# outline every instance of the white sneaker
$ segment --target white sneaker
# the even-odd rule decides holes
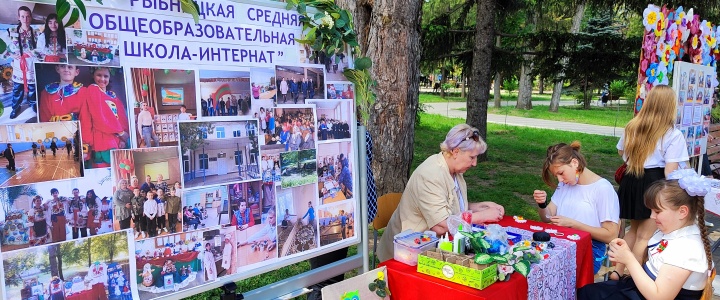
[[[167,228],[163,228],[163,229],[167,234],[168,230]]]
[[[146,233],[144,232],[142,232],[142,238],[146,238]]]

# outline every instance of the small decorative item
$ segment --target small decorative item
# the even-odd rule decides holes
[[[668,241],[664,239],[662,239],[658,247],[658,253],[660,253],[665,250],[668,244]]]
[[[514,220],[518,223],[525,223],[528,221],[526,220],[521,216],[513,216]]]
[[[341,300],[359,300],[360,298],[359,294],[359,290],[354,290],[356,291],[347,292],[341,296]]]
[[[576,241],[581,239],[581,237],[577,234],[572,234],[567,237],[568,239]]]
[[[375,293],[378,297],[384,298],[390,295],[391,295],[390,291],[387,285],[387,283],[384,279],[384,273],[382,272],[377,272],[377,278],[372,282],[368,285],[368,287],[370,291]],[[342,299],[346,299],[348,298],[344,298]],[[359,299],[359,295],[358,298],[356,299]]]
[[[539,226],[531,225],[530,228],[532,230],[536,230],[540,231],[544,229],[543,227]]]

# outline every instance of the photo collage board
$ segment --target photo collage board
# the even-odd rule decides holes
[[[714,82],[717,82],[717,75],[713,67],[705,66],[684,62],[675,62],[675,75],[672,82],[678,101],[676,126],[684,135],[687,145],[688,153],[690,157],[698,156],[706,153],[709,130],[710,125],[712,104],[714,103]]]
[[[357,191],[354,87],[341,72],[353,62],[348,52],[315,56],[312,49],[293,40],[304,37],[298,14],[273,1],[250,4],[221,0],[195,24],[191,16],[172,6],[146,5],[152,1],[119,1],[87,2],[87,17],[63,28],[53,0],[24,1],[0,0],[5,12],[0,15],[0,37],[8,47],[0,56],[0,126],[0,217],[0,297],[4,299],[164,299],[184,290],[203,291],[203,286],[219,280],[236,281],[258,273],[255,269],[279,268],[333,249],[359,243],[354,224],[360,221]],[[281,26],[258,14],[277,15]]]

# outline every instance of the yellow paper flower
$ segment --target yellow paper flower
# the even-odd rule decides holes
[[[384,280],[384,273],[382,272],[378,272],[377,275],[378,279],[380,280]]]
[[[699,40],[697,35],[693,36],[691,44],[693,49],[697,49],[699,45]]]
[[[665,25],[666,22],[663,14],[660,12],[659,14],[658,12],[658,17],[657,22],[655,28],[655,35],[659,37],[660,36],[664,34]]]
[[[684,12],[680,12],[675,20],[675,22],[678,26],[679,25],[682,23],[682,18],[683,20],[685,16],[685,12],[683,11]]]
[[[654,25],[658,21],[658,17],[657,12],[653,11],[651,11],[647,16],[647,20],[649,24],[653,24]]]

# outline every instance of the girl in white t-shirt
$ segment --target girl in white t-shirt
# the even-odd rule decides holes
[[[547,151],[547,155],[543,168],[542,178],[547,185],[556,189],[549,202],[546,191],[540,190],[535,190],[533,196],[538,206],[540,218],[545,222],[550,222],[557,225],[573,228],[591,233],[594,259],[594,272],[597,273],[601,267],[607,244],[616,237],[619,229],[619,207],[618,198],[613,186],[606,180],[588,169],[585,158],[579,151],[581,146],[580,142],[576,141],[569,145],[562,143],[550,146]]]
[[[681,186],[690,186],[694,184],[685,178],[681,178],[680,182],[673,180],[661,180],[654,183],[648,188],[644,198],[645,205],[651,209],[651,217],[658,229],[649,241],[647,251],[648,261],[641,265],[635,258],[626,241],[622,239],[616,239],[610,242],[609,256],[611,261],[624,264],[632,277],[616,281],[607,281],[586,286],[578,290],[578,299],[702,299],[712,299],[712,286],[710,274],[713,267],[708,236],[704,218],[704,195],[707,191],[698,192],[696,187],[687,188],[699,196],[691,196]]]
[[[623,134],[616,147],[623,160],[628,164],[623,177],[619,184],[618,193],[620,204],[620,218],[630,220],[630,228],[624,237],[632,251],[638,261],[642,261],[648,241],[656,230],[655,222],[650,219],[651,210],[643,204],[643,196],[648,187],[655,181],[664,179],[682,163],[689,159],[686,142],[682,133],[674,127],[677,116],[677,101],[674,90],[666,85],[658,85],[650,90],[638,115],[627,124]],[[624,273],[624,267],[621,263],[616,269],[620,276]],[[613,274],[612,279],[618,277]]]

